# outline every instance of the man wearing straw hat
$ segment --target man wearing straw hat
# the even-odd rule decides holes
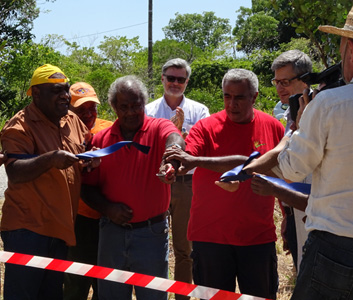
[[[284,177],[292,181],[300,181],[313,172],[313,179],[311,191],[306,210],[307,217],[305,226],[310,235],[304,246],[303,257],[297,282],[291,300],[352,299],[353,279],[353,187],[352,183],[353,171],[353,140],[352,136],[353,120],[353,87],[352,83],[353,73],[353,7],[347,18],[345,26],[341,28],[330,26],[320,26],[319,30],[341,36],[340,50],[342,61],[342,74],[347,85],[340,87],[320,92],[307,106],[299,123],[300,129],[295,132],[286,146],[278,157],[279,165]]]
[[[74,220],[77,212],[81,181],[81,167],[75,154],[85,152],[84,142],[88,129],[75,114],[69,112],[70,96],[68,79],[62,71],[57,67],[48,64],[35,69],[27,95],[32,97],[33,101],[6,123],[1,133],[1,139],[2,147],[7,153],[8,158],[5,164],[8,177],[8,187],[5,193],[5,200],[2,211],[1,228],[1,237],[4,243],[4,250],[14,252],[60,259],[66,259],[67,245],[75,245]],[[4,299],[41,299],[62,300],[63,273],[47,270],[7,264],[5,268]],[[31,156],[26,159],[19,159],[18,155]]]

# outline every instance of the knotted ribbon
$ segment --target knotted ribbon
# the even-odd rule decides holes
[[[236,181],[242,182],[249,179],[254,176],[246,173],[243,168],[249,164],[252,160],[260,155],[260,153],[255,151],[249,157],[244,164],[238,166],[233,169],[223,173],[219,180],[219,181],[223,182]],[[311,188],[311,184],[301,183],[296,182],[288,183],[282,179],[263,175],[257,174],[257,176],[266,180],[270,182],[291,190],[300,192],[306,194],[310,194]]]

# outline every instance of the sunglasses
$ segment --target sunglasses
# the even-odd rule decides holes
[[[164,77],[166,77],[168,82],[175,82],[177,80],[178,83],[181,84],[185,83],[185,82],[187,78],[182,77],[178,77],[169,75],[163,74]]]

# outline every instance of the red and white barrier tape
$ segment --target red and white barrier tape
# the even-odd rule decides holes
[[[227,291],[195,285],[162,278],[125,271],[109,268],[74,262],[24,254],[2,251],[0,251],[0,261],[2,262],[26,266],[63,272],[102,279],[121,283],[144,287],[161,291],[174,293],[203,299],[222,300],[268,300],[266,299],[242,294],[238,294]]]

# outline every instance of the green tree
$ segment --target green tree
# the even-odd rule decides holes
[[[2,0],[0,3],[0,49],[6,46],[7,47],[17,42],[22,42],[27,41],[32,38],[32,34],[30,32],[33,26],[33,20],[39,16],[39,10],[36,6],[36,0]]]
[[[15,113],[29,103],[30,99],[27,97],[26,92],[29,86],[30,80],[35,69],[40,66],[47,63],[58,65],[62,57],[62,56],[59,52],[55,52],[52,48],[35,43],[31,41],[26,41],[28,42],[15,44],[10,48],[4,48],[4,61],[0,68],[0,73],[4,77],[2,78],[6,85],[6,90],[0,91],[1,110],[6,117],[10,117]],[[6,93],[10,90],[11,92],[11,97],[6,96],[5,91]]]
[[[229,23],[229,19],[219,18],[215,16],[214,12],[203,12],[203,14],[186,14],[182,15],[176,12],[175,19],[170,20],[168,25],[162,29],[165,34],[166,38],[175,40],[181,42],[189,43],[191,46],[191,53],[193,53],[195,47],[199,48],[204,51],[208,48],[217,48],[219,44],[229,38],[231,31],[231,27]]]
[[[294,17],[290,6],[286,0],[278,0],[274,1],[270,0],[252,0],[252,7],[250,8],[240,7],[236,23],[232,33],[236,37],[237,43],[237,49],[245,52],[249,54],[256,50],[263,49],[274,50],[278,50],[280,44],[289,42],[292,38],[296,38],[300,36],[295,31],[295,29],[292,25]],[[283,18],[283,14],[285,14],[286,18]]]
[[[242,7],[239,11],[243,12],[238,16],[237,24],[233,31],[237,41],[237,49],[246,53],[249,54],[256,49],[267,48],[274,50],[278,44],[278,37],[277,28],[279,21],[263,12],[253,14],[251,10]]]
[[[128,74],[132,72],[134,63],[134,59],[136,55],[142,48],[137,37],[129,39],[126,37],[121,37],[104,37],[104,41],[98,46],[99,49],[102,53],[102,57],[106,59],[109,63],[115,66],[120,73],[124,74]]]
[[[298,0],[289,2],[296,21],[292,24],[296,28],[296,32],[307,36],[318,51],[322,62],[327,66],[339,61],[340,60],[339,49],[339,41],[340,37],[332,34],[323,33],[317,29],[319,25],[331,25],[339,27],[343,27],[347,14],[352,6],[352,2],[347,0],[312,1]],[[287,14],[283,14],[282,18],[286,18]]]

